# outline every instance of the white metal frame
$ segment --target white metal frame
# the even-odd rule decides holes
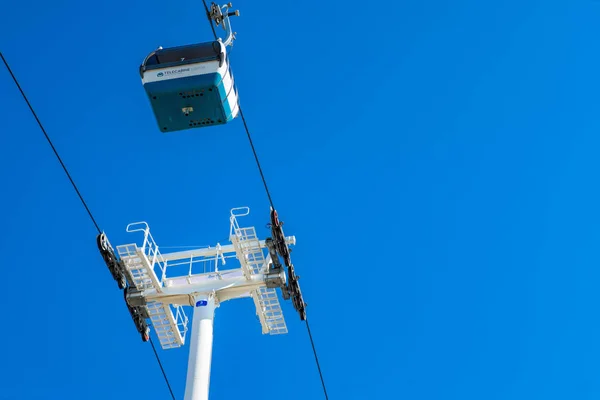
[[[117,246],[117,250],[129,277],[144,298],[151,321],[163,349],[175,348],[184,345],[188,326],[188,319],[183,309],[184,305],[194,307],[185,400],[208,400],[213,328],[214,309],[227,300],[238,298],[252,297],[263,334],[275,335],[288,333],[276,290],[265,286],[271,260],[269,255],[265,258],[266,243],[258,239],[255,227],[241,227],[237,218],[247,216],[250,211],[247,206],[230,210],[230,245],[215,244],[216,246],[162,254],[146,222],[138,222],[127,225],[127,232],[143,232],[143,241],[140,248],[135,243]],[[286,237],[286,242],[291,245],[296,243],[295,237]],[[227,262],[237,258],[239,268]]]

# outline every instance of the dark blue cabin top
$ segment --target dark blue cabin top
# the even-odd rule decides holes
[[[216,60],[222,61],[223,54],[221,48],[221,44],[217,41],[195,44],[175,47],[157,50],[149,54],[140,67],[140,74],[143,78],[143,73],[147,70],[172,67],[198,62]]]

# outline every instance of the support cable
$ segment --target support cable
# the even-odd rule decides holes
[[[262,170],[261,165],[252,140],[251,135],[246,122],[244,115],[242,111],[241,106],[237,105],[239,106],[239,110],[246,132],[257,166],[262,179],[263,184],[270,204],[273,209],[275,209],[268,187],[264,174]]]
[[[38,124],[41,130],[52,149],[77,194],[98,232],[101,233],[101,231],[87,204],[83,198],[80,192],[62,160],[45,129],[38,117],[24,92],[19,83],[3,54],[0,51],[0,56],[13,80],[16,85],[34,117]]]
[[[314,355],[319,374],[323,389],[325,397],[328,400],[328,396],[324,380],[319,361],[316,349],[314,343],[308,320],[308,317],[305,321],[310,340]]]
[[[173,400],[175,400],[175,396],[173,392],[170,384],[157,351],[153,342],[152,337],[150,337],[150,342],[154,353],[157,360],[162,373],[169,390],[170,393]]]
[[[0,57],[8,71],[35,119],[58,160],[82,203],[95,227],[99,234],[103,232],[102,231],[99,226],[79,190],[67,169],[58,152],[52,142],[43,125],[39,119],[15,75],[1,51],[0,53]],[[153,343],[152,338],[150,338],[150,342],[160,368],[173,400],[176,400],[166,374],[162,365],[162,363]]]
[[[261,166],[256,150],[254,146],[250,132],[246,121],[240,104],[238,99],[239,113],[241,117],[256,163],[269,201],[271,208],[275,209],[273,201],[263,172]],[[211,19],[210,12],[205,0],[203,0],[203,4],[205,9],[207,18],[215,39],[215,41],[219,39],[217,35]],[[231,66],[228,67],[231,68]]]

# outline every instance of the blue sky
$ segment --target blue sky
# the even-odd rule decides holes
[[[591,0],[557,1],[403,1],[380,5],[335,1],[276,5],[242,1],[233,4],[243,15],[232,22],[239,35],[231,57],[243,109],[286,232],[297,236],[294,259],[331,399],[596,399],[600,394],[600,328],[598,306],[600,221],[598,179],[600,64],[600,2]],[[114,245],[138,240],[124,229],[129,222],[147,220],[160,246],[207,245],[227,238],[229,208],[248,205],[260,235],[267,236],[268,203],[240,120],[218,127],[163,135],[157,129],[137,72],[140,62],[152,49],[210,40],[211,34],[199,2],[52,2],[6,2],[0,16],[0,45],[98,221]],[[140,341],[118,291],[96,249],[94,228],[7,72],[0,69],[0,178],[2,185],[0,224],[4,308],[0,332],[0,399],[170,398],[149,344]],[[223,303],[216,315],[210,399],[322,399],[320,383],[306,331],[289,302],[284,304],[290,334],[279,337],[261,336],[250,299]],[[188,347],[159,352],[177,398],[183,398]]]

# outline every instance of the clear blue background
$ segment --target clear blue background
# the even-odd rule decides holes
[[[238,35],[232,58],[242,105],[286,232],[297,236],[294,258],[331,399],[597,399],[600,394],[599,251],[600,236],[599,147],[600,2],[591,0],[553,1],[408,1],[381,3],[331,1],[269,4],[241,0],[233,4],[243,14],[233,22]],[[247,205],[253,210],[249,221],[266,237],[269,206],[240,119],[219,128],[160,134],[138,76],[139,64],[152,49],[210,40],[211,34],[200,1],[3,1],[0,13],[0,48],[12,66],[99,223],[115,245],[139,239],[124,231],[128,222],[147,220],[160,246],[213,244],[227,237],[229,208]],[[170,397],[149,344],[140,341],[119,292],[96,249],[94,228],[7,72],[0,68],[0,243],[3,308],[0,320],[0,399],[166,399]],[[284,304],[290,333],[280,337],[262,336],[250,299],[224,303],[216,315],[210,399],[317,399],[323,396],[307,334],[289,302]],[[188,347],[159,353],[178,399],[183,398]]]

